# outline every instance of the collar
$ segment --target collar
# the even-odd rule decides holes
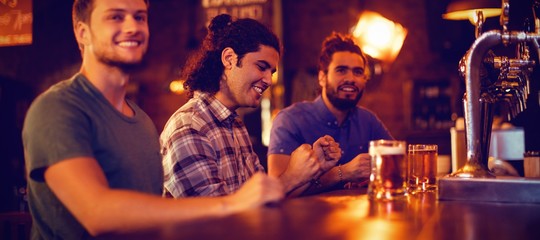
[[[315,115],[320,119],[329,125],[339,127],[337,119],[330,111],[324,102],[321,95],[319,95],[314,101],[315,111]],[[349,111],[343,122],[342,126],[346,126],[356,111],[356,109],[352,109],[354,110]]]
[[[195,91],[194,98],[200,99],[202,103],[207,106],[207,107],[210,112],[218,121],[223,122],[229,124],[233,124],[234,120],[238,115],[237,113],[229,109],[212,95],[208,93],[199,91]]]

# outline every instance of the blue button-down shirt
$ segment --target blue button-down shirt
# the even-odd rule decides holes
[[[325,135],[330,135],[339,143],[342,150],[342,157],[337,164],[343,164],[348,162],[361,153],[368,153],[369,141],[380,139],[394,139],[384,125],[376,116],[375,114],[363,107],[358,107],[351,111],[340,126],[336,118],[325,105],[320,95],[313,102],[306,102],[296,103],[280,111],[274,119],[271,133],[268,154],[284,154],[289,155],[299,146],[305,143],[312,144],[319,138]]]

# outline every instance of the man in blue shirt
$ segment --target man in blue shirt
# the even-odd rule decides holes
[[[380,120],[370,110],[357,106],[369,77],[367,59],[360,49],[354,42],[351,36],[334,33],[323,42],[319,62],[319,72],[318,77],[322,92],[314,101],[297,103],[279,112],[273,122],[268,153],[268,167],[269,175],[279,176],[286,168],[293,150],[301,144],[313,142],[321,136],[330,135],[339,143],[342,150],[342,156],[337,165],[318,178],[298,189],[298,193],[312,193],[342,187],[347,183],[357,184],[365,180],[370,174],[370,158],[368,154],[369,141],[379,139],[394,139]]]

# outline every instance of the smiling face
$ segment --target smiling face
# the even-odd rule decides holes
[[[332,59],[326,72],[322,71],[319,72],[319,83],[322,88],[323,99],[339,110],[345,111],[355,107],[361,98],[364,89],[367,81],[367,78],[365,74],[365,64],[363,58],[358,54],[347,51],[340,52],[336,52],[332,55]]]
[[[83,44],[84,52],[87,60],[94,60],[111,66],[128,67],[138,65],[142,60],[147,49],[149,32],[147,20],[147,6],[143,0],[95,0],[93,10],[88,24],[81,22],[77,23],[76,29],[76,33],[78,41]]]
[[[222,57],[222,61],[225,67],[224,74],[220,84],[220,89],[216,94],[216,98],[230,109],[235,110],[240,107],[258,107],[263,93],[272,83],[272,75],[276,70],[279,59],[279,53],[272,47],[261,45],[259,51],[255,52],[251,52],[244,55],[238,65],[238,57],[232,48],[227,48],[223,50]]]

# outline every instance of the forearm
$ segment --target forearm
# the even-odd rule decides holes
[[[270,154],[268,158],[268,175],[277,177],[283,185],[285,192],[289,194],[293,192],[297,192],[300,188],[308,183],[310,179],[299,179],[298,173],[295,176],[294,172],[299,170],[291,170],[288,166],[291,159],[291,155],[279,154]]]
[[[331,189],[335,187],[339,184],[344,184],[344,179],[343,172],[340,165],[332,168],[323,174],[317,179],[313,179],[308,186],[310,186],[304,190],[302,194],[305,195],[313,194],[323,192]]]
[[[184,221],[205,217],[226,215],[238,210],[237,206],[226,197],[218,198],[185,198],[181,199],[163,198],[159,196],[153,196],[130,191],[120,190],[110,190],[100,195],[99,199],[94,201],[93,206],[86,208],[90,210],[79,214],[78,219],[91,234],[95,236],[106,234],[118,234],[127,233],[144,230],[158,230],[162,227]]]
[[[231,201],[232,197],[211,198],[167,199],[154,195],[149,195],[132,191],[110,188],[106,179],[98,163],[93,158],[82,157],[64,160],[49,167],[44,174],[46,183],[60,201],[85,228],[92,235],[127,233],[154,229],[186,220],[200,217],[225,215],[237,211],[246,206],[244,201]],[[247,199],[255,194],[245,194],[242,199]]]
[[[290,198],[291,198],[304,195],[304,194],[311,186],[311,181],[309,182],[307,182],[299,186],[291,191],[287,193],[287,197]]]
[[[283,186],[285,193],[289,193],[294,191],[309,181],[309,179],[300,179],[296,177],[291,174],[288,174],[290,173],[286,171],[280,175],[279,178]]]

